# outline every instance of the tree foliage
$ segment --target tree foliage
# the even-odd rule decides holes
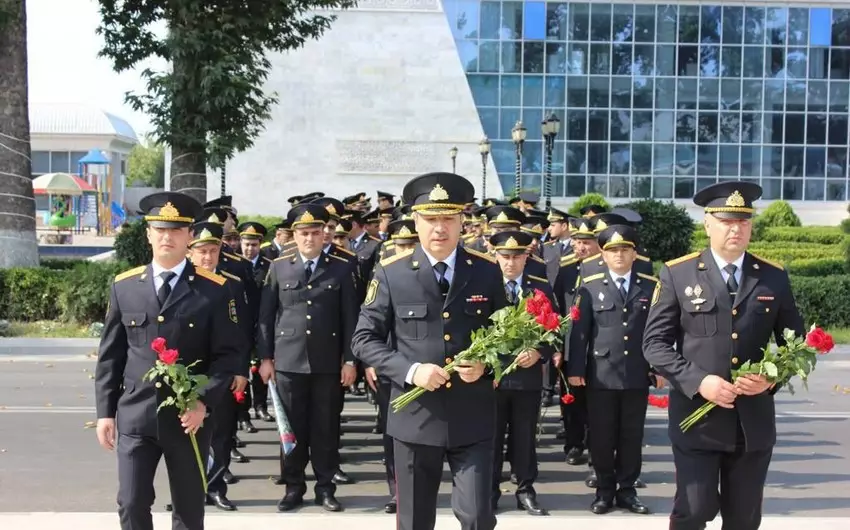
[[[113,246],[117,260],[127,263],[129,266],[134,267],[149,263],[152,259],[152,250],[147,240],[146,229],[147,226],[144,220],[140,219],[123,226],[117,235]]]
[[[596,205],[601,206],[608,210],[612,207],[610,205],[606,200],[602,194],[596,193],[586,193],[578,198],[570,207],[568,211],[569,214],[575,216],[580,216],[580,210],[584,207],[591,205]]]
[[[163,145],[154,143],[150,138],[146,138],[144,142],[134,146],[129,155],[127,164],[128,168],[127,183],[130,185],[139,183],[145,186],[156,187],[164,187],[165,155],[165,151]]]
[[[640,239],[640,245],[646,249],[651,259],[665,261],[677,258],[690,252],[694,223],[684,207],[678,206],[671,201],[664,202],[652,199],[646,199],[623,204],[622,207],[633,210],[641,215],[642,221],[638,228]]]

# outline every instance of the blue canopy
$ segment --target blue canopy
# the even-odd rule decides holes
[[[92,149],[83,157],[77,163],[85,164],[108,165],[110,162],[103,155],[100,150]]]

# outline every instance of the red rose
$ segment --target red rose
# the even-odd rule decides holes
[[[580,311],[578,307],[579,306],[573,305],[570,309],[569,316],[570,320],[574,322],[578,321],[580,318]]]
[[[669,406],[669,396],[662,396],[648,395],[648,404],[653,407],[665,409]]]
[[[547,320],[547,316],[549,316],[545,313],[539,313],[536,315],[535,322],[538,324],[542,327],[546,327]]]
[[[243,391],[234,391],[233,394],[236,402],[239,403],[243,403],[245,400],[245,392]]]
[[[544,327],[547,331],[553,331],[557,330],[560,326],[560,319],[558,314],[553,312],[549,312],[546,316]]]
[[[251,366],[250,368],[250,372],[253,373],[258,373],[259,370],[257,366]]]
[[[538,315],[540,310],[540,306],[533,298],[529,298],[526,302],[526,312],[532,315]]]
[[[553,308],[549,299],[544,292],[538,289],[535,289],[533,299],[539,307],[539,312],[547,313],[552,312]]]
[[[821,328],[816,327],[806,335],[806,345],[815,349],[821,354],[825,354],[832,350],[834,346],[833,338]]]
[[[160,354],[165,350],[166,346],[166,339],[162,338],[163,337],[158,337],[152,341],[151,346],[152,350],[157,353]]]
[[[574,402],[575,401],[575,397],[571,394],[566,394],[562,396],[561,397],[561,402],[566,405],[568,405]]]
[[[167,349],[159,353],[159,360],[165,364],[170,365],[175,364],[179,357],[178,351],[174,349]]]

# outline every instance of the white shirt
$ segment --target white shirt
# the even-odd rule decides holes
[[[728,282],[729,274],[724,269],[729,263],[721,258],[711,249],[711,253],[721,273],[724,282]],[[732,263],[737,267],[735,273],[735,279],[740,286],[741,284],[743,263],[745,254],[743,254]]]
[[[629,291],[630,283],[631,270],[624,275],[619,275],[615,273],[609,269],[609,273],[615,286],[619,289],[619,279],[623,277],[623,287],[626,293],[630,292]]]
[[[361,232],[359,236],[358,236],[352,240],[352,248],[356,248],[361,244],[364,239],[366,235],[366,231],[362,232]]]
[[[567,238],[559,241],[560,246],[562,251],[567,249],[566,248],[571,244],[571,238]]]
[[[517,279],[512,280],[506,277],[503,277],[503,281],[507,292],[508,282],[512,281],[516,282],[514,289],[517,299],[520,299],[522,296],[522,290],[523,276],[521,275],[516,278]]]
[[[333,244],[334,243],[330,243],[323,248],[322,253],[324,254],[328,254]],[[316,259],[318,259],[317,257]]]
[[[451,283],[456,265],[457,249],[454,249],[450,255],[445,260],[438,260],[432,256],[423,248],[422,250],[432,267],[441,261],[447,265],[446,273],[443,276],[450,285]],[[410,367],[405,378],[406,384],[413,384],[413,375],[421,363],[415,362]],[[439,281],[439,273],[434,269],[435,278]]]
[[[312,261],[312,263],[310,267],[311,269],[311,274],[314,273],[317,265],[318,259],[321,257],[319,256],[316,257],[311,260],[307,258],[302,254],[299,252],[300,257],[303,263],[306,265],[308,261]]]
[[[172,269],[166,269],[162,267],[155,262],[152,262],[152,272],[154,279],[154,289],[157,293],[163,284],[163,280],[160,275],[164,272],[170,271],[176,274],[169,282],[172,289],[173,290],[176,285],[186,266],[186,261],[185,259]]]

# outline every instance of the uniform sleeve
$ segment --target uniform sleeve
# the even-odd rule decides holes
[[[211,322],[210,357],[208,371],[209,382],[206,387],[201,390],[200,397],[206,405],[214,408],[221,400],[228,391],[234,376],[239,374],[245,359],[244,346],[245,342],[241,337],[241,331],[238,326],[238,312],[234,322],[231,307],[236,307],[235,299],[231,296],[231,290],[225,286],[218,286],[215,290],[215,295],[212,301],[214,306]]]
[[[588,350],[592,332],[593,322],[592,298],[587,288],[583,286],[578,291],[576,298],[578,302],[579,318],[573,322],[569,334],[569,346],[567,350],[566,367],[566,377],[586,377],[586,370]]]
[[[273,263],[269,269],[262,288],[260,296],[258,317],[256,329],[256,341],[257,355],[259,359],[264,360],[268,359],[273,360],[274,356],[275,323],[277,314],[279,298],[279,286],[277,280],[276,267]]]
[[[783,271],[784,279],[786,287],[780,301],[778,316],[775,323],[773,332],[776,343],[781,346],[785,344],[784,335],[784,329],[792,329],[798,337],[805,336],[805,325],[797,307],[790,284],[790,279],[788,276],[787,271]],[[782,384],[776,384],[770,389],[769,394],[775,394],[781,388]]]
[[[240,365],[238,374],[248,378],[250,367],[251,353],[254,349],[255,333],[255,323],[253,311],[251,311],[247,303],[247,297],[243,285],[238,282],[228,281],[234,298],[236,303],[236,309],[239,322],[239,326],[243,334],[242,349],[244,353],[243,360]]]
[[[351,273],[351,281],[344,281],[340,291],[341,295],[342,339],[343,355],[343,361],[347,362],[355,360],[352,350],[352,337],[358,321],[360,294],[359,281],[355,274]]]
[[[691,399],[696,395],[702,381],[709,373],[685,358],[676,348],[676,343],[679,332],[681,310],[672,274],[669,267],[665,265],[662,269],[652,302],[645,329],[643,344],[645,358],[654,369],[671,382],[674,388]]]
[[[120,386],[123,382],[125,365],[127,361],[128,345],[126,331],[121,321],[115,283],[110,288],[110,295],[98,352],[98,357],[95,370],[95,394],[97,418],[116,418],[118,400],[120,396]]]

